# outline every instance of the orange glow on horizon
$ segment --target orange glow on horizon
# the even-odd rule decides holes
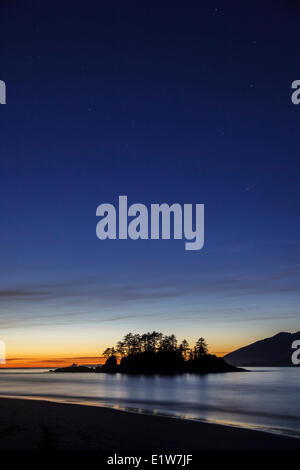
[[[92,357],[88,356],[86,357],[78,357],[56,358],[51,359],[39,358],[7,358],[5,364],[0,365],[0,369],[11,368],[54,368],[70,366],[74,363],[78,365],[95,365],[102,364],[106,361],[104,357]]]
[[[6,358],[6,364],[0,364],[0,369],[11,368],[54,368],[70,366],[74,363],[78,365],[95,365],[104,364],[106,359],[100,356],[83,356],[79,357],[58,357],[54,358],[44,357],[30,357]],[[225,351],[209,351],[209,353],[221,357],[232,351],[232,349]]]

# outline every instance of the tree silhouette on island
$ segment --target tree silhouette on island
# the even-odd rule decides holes
[[[193,348],[190,348],[189,343],[184,339],[179,345],[175,335],[165,335],[159,332],[154,331],[151,333],[137,334],[129,333],[114,347],[106,348],[102,355],[107,359],[104,365],[93,368],[75,365],[54,370],[54,372],[85,372],[108,373],[145,374],[169,374],[192,373],[204,374],[207,373],[244,371],[245,370],[226,363],[224,359],[208,353],[208,347],[204,338],[200,337],[196,342]]]

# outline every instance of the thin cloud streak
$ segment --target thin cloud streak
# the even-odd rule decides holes
[[[213,316],[219,319],[222,312],[230,310],[236,322],[243,311],[241,307],[234,313],[233,300],[245,295],[259,304],[258,300],[262,294],[268,294],[275,297],[278,293],[291,293],[300,291],[300,283],[296,281],[300,274],[300,266],[294,266],[288,269],[263,275],[246,276],[242,275],[231,276],[206,280],[194,279],[190,282],[186,279],[182,281],[178,278],[161,281],[132,281],[124,283],[105,280],[100,281],[94,278],[57,283],[40,284],[0,289],[0,302],[2,304],[1,329],[28,326],[65,325],[87,321],[90,323],[115,322],[137,318],[141,319],[162,314],[157,312],[157,305],[166,300],[170,300],[167,312],[163,312],[163,318],[167,321],[167,315],[174,320],[178,320],[180,315],[188,321],[189,316],[190,304],[209,305],[213,301],[222,302],[222,307],[211,308],[212,314],[210,318],[213,322]],[[179,299],[186,303],[186,310],[181,309],[179,314],[177,304],[171,301]],[[138,311],[130,313],[125,312],[130,308]],[[149,313],[143,313],[144,309],[149,309]]]

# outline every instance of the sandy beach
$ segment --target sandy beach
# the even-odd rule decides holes
[[[93,406],[88,406],[58,403],[44,401],[7,398],[0,398],[0,450],[99,450],[103,451],[154,450],[223,450],[300,450],[300,440],[261,432],[225,426],[157,416],[146,415]]]

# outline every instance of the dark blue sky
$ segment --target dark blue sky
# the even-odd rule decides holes
[[[0,252],[1,262],[0,283],[1,333],[13,352],[17,351],[18,341],[37,345],[61,337],[56,350],[69,339],[69,351],[82,341],[81,351],[96,353],[96,345],[108,343],[129,330],[139,331],[156,329],[191,338],[204,334],[216,352],[278,331],[299,329],[299,192],[300,108],[291,103],[291,82],[299,77],[299,31],[300,11],[296,2],[244,2],[240,1],[206,2],[154,2],[42,1],[1,1],[0,12],[0,34],[1,78],[7,85],[7,104],[0,107],[1,132],[0,149]],[[103,202],[116,202],[120,194],[128,195],[129,203],[205,203],[205,248],[198,252],[184,251],[184,241],[101,241],[96,238],[96,207]]]

